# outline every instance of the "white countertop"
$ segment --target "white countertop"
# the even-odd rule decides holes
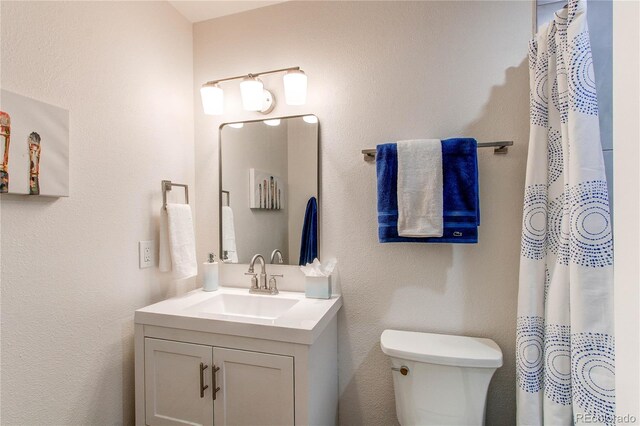
[[[165,327],[262,339],[304,344],[312,344],[342,306],[342,297],[336,294],[329,299],[316,299],[306,298],[304,293],[292,292],[281,292],[277,295],[251,295],[252,298],[265,298],[296,299],[295,304],[275,319],[233,315],[200,311],[197,307],[205,305],[218,295],[249,295],[248,289],[227,287],[220,287],[217,291],[206,292],[201,289],[194,290],[184,295],[168,299],[135,311],[135,323]]]

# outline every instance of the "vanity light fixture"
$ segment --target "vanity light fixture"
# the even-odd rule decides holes
[[[288,105],[302,105],[306,104],[307,76],[299,67],[293,67],[215,80],[203,84],[201,91],[202,102],[204,113],[208,115],[221,115],[223,111],[224,95],[223,90],[219,87],[219,83],[232,80],[242,79],[240,86],[243,108],[248,111],[256,111],[266,114],[272,111],[275,106],[275,98],[271,92],[264,88],[264,84],[258,77],[262,75],[285,72],[283,79],[285,95],[285,100]]]
[[[258,78],[250,74],[250,75],[244,78],[240,84],[241,95],[242,99],[243,108],[248,111],[258,111],[262,110],[264,86],[262,81]]]
[[[281,122],[281,120],[279,119],[270,119],[268,120],[264,120],[264,124],[274,127],[275,126],[279,126]]]
[[[203,109],[205,114],[210,115],[219,115],[223,113],[224,94],[223,90],[219,87],[217,83],[208,83],[203,85],[201,89],[201,94]]]
[[[298,70],[291,70],[287,71],[283,78],[285,93],[285,100],[288,105],[303,105],[306,103],[307,85],[307,76],[302,70],[296,69]]]

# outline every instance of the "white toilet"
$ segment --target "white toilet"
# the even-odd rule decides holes
[[[392,364],[397,416],[401,426],[422,425],[439,425],[478,426],[484,424],[487,390],[491,379],[496,369],[502,366],[502,352],[496,343],[490,339],[426,333],[391,330],[385,330],[381,336],[381,347],[383,352],[391,358]]]

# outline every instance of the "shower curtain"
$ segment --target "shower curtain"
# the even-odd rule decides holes
[[[614,424],[615,412],[614,385],[613,285],[613,248],[606,179],[599,135],[598,109],[586,14],[586,1],[570,0],[567,8],[556,13],[554,20],[541,30],[530,44],[529,60],[530,74],[530,140],[527,165],[521,244],[516,353],[518,425]]]

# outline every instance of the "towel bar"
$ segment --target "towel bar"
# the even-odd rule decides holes
[[[513,146],[513,141],[496,141],[494,142],[483,142],[477,144],[478,148],[494,147],[494,154],[506,154],[508,151],[508,146]],[[370,160],[375,159],[376,153],[376,149],[365,149],[361,151],[364,156],[364,160]]]
[[[179,187],[183,187],[185,191],[185,203],[189,205],[188,186],[189,185],[173,183],[169,180],[162,180],[161,183],[163,202],[163,209],[167,210],[166,209],[167,205],[167,191],[171,191],[173,186]]]

